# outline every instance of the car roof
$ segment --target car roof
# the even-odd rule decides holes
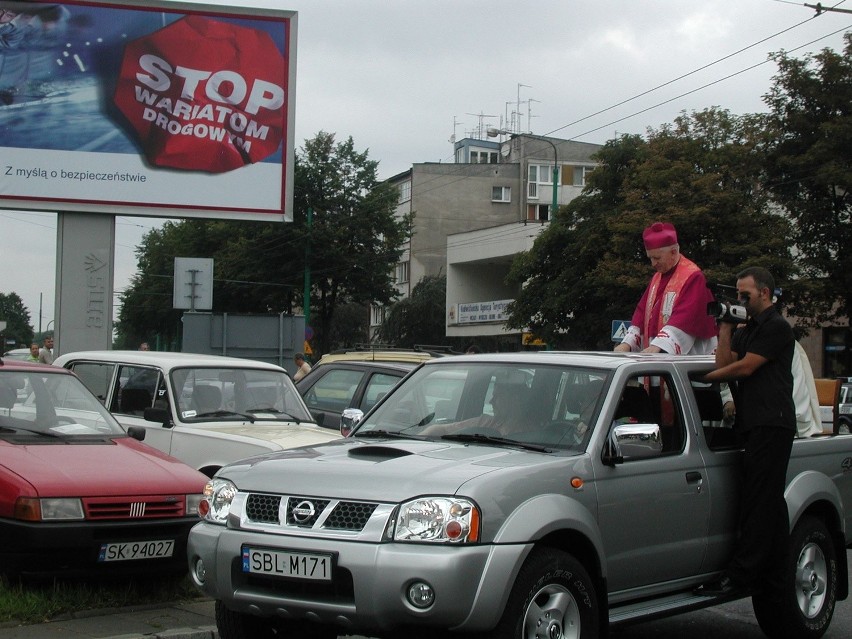
[[[177,368],[194,367],[202,367],[211,368],[218,367],[263,369],[287,373],[284,369],[271,363],[255,360],[214,355],[157,351],[105,350],[103,351],[81,351],[64,354],[54,360],[55,365],[63,366],[69,361],[91,361],[132,364],[146,366],[155,366],[167,371]]]
[[[40,370],[51,373],[67,374],[71,374],[71,372],[59,367],[42,363],[34,362],[28,362],[12,358],[0,358],[0,372],[5,371],[30,372],[34,370]]]
[[[339,360],[328,362],[324,361],[316,364],[310,372],[332,367],[359,368],[389,370],[394,370],[406,373],[417,366],[420,362],[400,361],[385,361],[377,360],[373,361],[355,360]]]
[[[403,350],[356,350],[352,351],[338,351],[326,354],[316,364],[325,364],[330,362],[343,361],[372,361],[395,362],[410,362],[417,363],[438,357],[443,357],[443,354],[423,351]]]
[[[628,353],[609,351],[524,351],[500,353],[460,355],[449,358],[432,359],[424,364],[431,366],[449,365],[455,362],[464,363],[479,361],[491,363],[502,362],[512,364],[559,364],[595,368],[616,369],[626,364],[640,362],[652,363],[667,362],[691,363],[711,365],[715,361],[713,355],[700,355],[690,356],[661,353]]]

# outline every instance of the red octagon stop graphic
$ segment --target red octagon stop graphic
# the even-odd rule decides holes
[[[114,97],[115,103],[135,130],[149,162],[156,166],[221,173],[262,160],[276,151],[281,143],[286,119],[286,78],[284,57],[266,32],[192,15],[127,44]]]

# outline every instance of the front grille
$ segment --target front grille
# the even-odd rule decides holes
[[[86,518],[90,520],[126,520],[171,518],[184,516],[185,512],[184,496],[135,496],[133,497],[120,497],[86,498],[83,502]]]
[[[279,509],[281,500],[281,496],[258,494],[249,494],[246,504],[246,515],[249,520],[261,523],[279,523]]]
[[[300,497],[290,497],[287,504],[286,521],[287,525],[291,525],[303,527],[312,527],[325,509],[329,502],[327,499],[316,499]]]
[[[339,502],[327,519],[324,524],[324,528],[334,529],[358,531],[362,530],[377,506],[377,504],[358,502]]]

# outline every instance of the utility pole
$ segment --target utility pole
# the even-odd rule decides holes
[[[310,328],[310,301],[311,279],[310,261],[311,251],[311,232],[313,212],[310,206],[307,210],[307,222],[306,226],[307,232],[307,239],[305,245],[304,289],[303,290],[303,311],[305,327],[305,332],[304,341],[307,341],[307,333]]]

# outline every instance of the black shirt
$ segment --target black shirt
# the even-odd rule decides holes
[[[745,431],[758,426],[774,426],[796,430],[795,406],[792,398],[793,380],[791,369],[795,343],[792,328],[772,305],[755,318],[750,318],[745,326],[734,333],[732,340],[732,350],[742,359],[749,351],[769,360],[748,377],[739,380],[739,393],[737,401],[738,422]]]

